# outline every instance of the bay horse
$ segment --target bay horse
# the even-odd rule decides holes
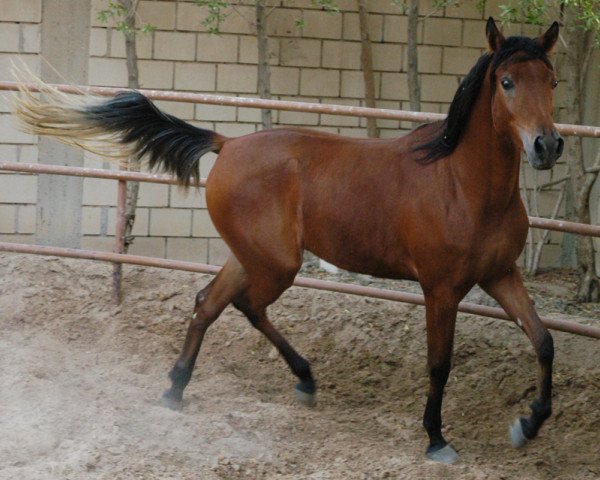
[[[206,201],[214,225],[232,252],[219,274],[196,296],[194,310],[181,353],[169,375],[172,383],[162,400],[169,408],[181,409],[184,389],[189,382],[205,332],[229,303],[241,311],[275,346],[299,380],[296,389],[300,401],[313,404],[317,387],[308,361],[299,354],[268,320],[266,308],[291,286],[306,250],[343,269],[384,278],[417,280],[425,293],[429,386],[423,424],[429,436],[428,458],[452,464],[459,456],[442,436],[442,395],[449,375],[458,303],[477,283],[498,302],[532,342],[540,369],[538,395],[531,405],[531,415],[517,419],[509,432],[515,447],[535,437],[551,411],[553,340],[534,309],[516,263],[527,237],[528,219],[519,192],[520,155],[524,151],[530,164],[537,169],[551,169],[564,148],[552,121],[552,90],[558,84],[548,56],[559,35],[556,21],[540,38],[504,37],[491,17],[485,26],[489,49],[461,82],[444,121],[424,125],[397,139],[359,139],[297,128],[278,128],[231,139],[188,123],[160,111],[141,93],[128,91],[108,100],[69,97],[45,86],[45,95],[35,96],[24,87],[15,111],[31,133],[56,136],[65,142],[120,157],[124,153],[148,158],[150,167],[160,167],[176,176],[183,185],[189,185],[190,177],[199,177],[199,158],[208,151],[220,153],[206,183]]]

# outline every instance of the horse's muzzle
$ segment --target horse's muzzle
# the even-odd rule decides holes
[[[564,140],[554,129],[549,135],[545,134],[537,136],[532,142],[525,142],[525,149],[529,163],[534,169],[544,170],[552,168],[555,164],[558,158],[562,155],[564,147]]]

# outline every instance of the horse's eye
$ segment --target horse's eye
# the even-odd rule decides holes
[[[556,88],[559,83],[559,80],[553,80],[552,83],[552,87],[553,89]]]
[[[502,88],[505,90],[509,90],[513,88],[514,86],[514,85],[513,81],[508,78],[503,78],[501,81]]]

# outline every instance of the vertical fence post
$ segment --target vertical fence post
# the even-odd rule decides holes
[[[124,180],[118,180],[117,204],[114,252],[120,254],[124,253],[125,216],[127,188],[127,182]],[[113,263],[113,291],[112,293],[113,303],[120,304],[121,300],[122,268],[122,263]]]

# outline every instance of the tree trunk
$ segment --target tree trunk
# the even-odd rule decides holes
[[[126,60],[128,75],[128,87],[134,89],[139,89],[139,83],[138,60],[136,46],[135,16],[138,0],[122,0],[123,5],[127,11],[124,21],[128,29],[124,32],[125,38]],[[130,246],[134,240],[132,233],[135,220],[139,188],[139,182],[128,182],[127,187],[125,214],[124,253],[127,253]],[[127,169],[133,171],[140,171],[140,161],[133,157],[128,159],[127,165]]]
[[[566,7],[564,11],[564,20],[563,37],[567,45],[565,66],[566,90],[566,96],[565,123],[582,124],[582,96],[581,79],[583,63],[585,58],[585,49],[584,34],[578,23],[576,7]],[[581,137],[573,136],[567,140],[567,162],[569,170],[571,184],[574,194],[574,221],[582,223],[590,223],[590,193],[598,173],[586,173],[583,154]],[[577,263],[580,275],[577,298],[581,302],[598,301],[599,295],[599,280],[596,274],[595,265],[594,245],[591,237],[583,236],[577,236]]]
[[[576,252],[577,248],[577,236],[574,234],[565,232],[563,235],[561,245],[559,263],[562,268],[572,269],[577,268],[577,256]],[[570,219],[575,218],[574,209],[574,195],[572,183],[567,178],[565,190],[565,217]]]
[[[530,187],[527,174],[527,169],[525,163],[521,160],[520,168],[521,172],[520,176],[521,194],[521,198],[528,215],[532,215],[532,203],[530,200],[529,187]],[[530,267],[533,256],[533,246],[534,242],[533,231],[530,227],[528,231],[526,243],[522,254],[523,254],[524,269],[527,274],[529,274]]]
[[[418,71],[418,49],[417,51],[418,17],[419,10],[417,0],[410,0],[408,8],[408,24],[407,33],[408,37],[407,54],[408,82],[410,107],[411,111],[421,111],[421,96]],[[413,127],[417,127],[418,123],[413,123]]]
[[[266,25],[266,20],[267,16],[265,10],[264,0],[256,0],[256,26],[258,43],[258,92],[260,97],[266,99],[271,99],[270,82],[270,67],[269,60],[268,41]],[[267,129],[272,128],[272,111],[269,109],[261,109],[261,121],[263,129]]]
[[[375,85],[373,67],[372,47],[370,37],[368,19],[367,0],[358,0],[358,6],[361,42],[361,68],[363,72],[365,95],[365,105],[371,108],[375,108]],[[367,120],[367,133],[369,137],[379,137],[376,119],[368,117]]]

